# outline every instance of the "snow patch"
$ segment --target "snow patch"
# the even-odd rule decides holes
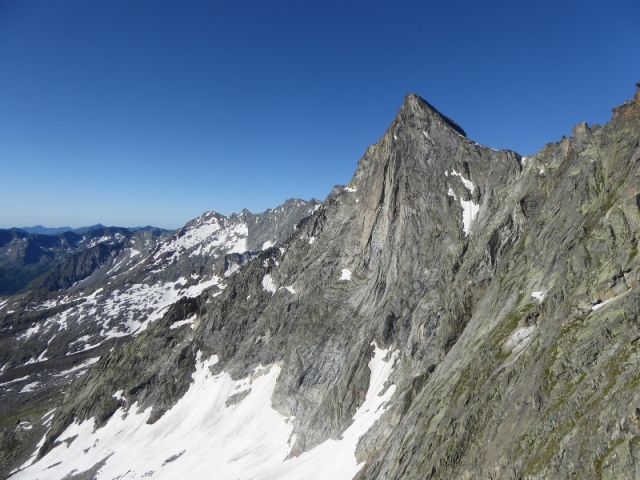
[[[14,474],[14,473],[23,469],[34,463],[37,457],[37,455],[40,449],[44,444],[46,439],[46,433],[45,433],[37,444],[34,452],[28,460],[16,470],[15,470],[9,474]],[[47,477],[42,477],[45,478]]]
[[[352,274],[351,270],[344,268],[341,271],[341,275],[339,279],[339,280],[350,281],[352,276]]]
[[[233,263],[229,265],[229,267],[225,270],[224,275],[224,277],[227,278],[231,276],[235,273],[240,269],[240,265],[236,263]]]
[[[544,291],[535,291],[531,293],[531,297],[541,302],[543,301],[546,295],[546,292]]]
[[[21,421],[18,425],[17,429],[23,430],[27,431],[32,429],[33,428],[32,424],[28,421]]]
[[[593,305],[591,308],[592,311],[596,311],[600,309],[609,303],[613,300],[615,300],[612,298]]]
[[[194,298],[198,296],[205,290],[214,286],[221,287],[221,279],[214,275],[211,279],[204,281],[194,285],[190,286],[184,290],[183,295],[189,298]]]
[[[112,239],[111,237],[107,235],[103,235],[103,236],[97,239],[93,239],[89,242],[88,247],[90,248],[95,246],[101,243],[105,243],[111,241]],[[115,237],[117,241],[123,238],[121,234],[117,233]],[[84,236],[83,239],[84,241]]]
[[[477,215],[479,211],[479,205],[470,200],[468,201],[461,199],[460,198],[460,202],[463,209],[463,230],[466,236],[468,236],[471,230],[471,226]]]
[[[264,290],[268,292],[273,294],[277,291],[277,287],[272,278],[271,275],[267,274],[263,277],[262,282],[262,286]]]
[[[29,393],[34,391],[40,386],[40,382],[36,381],[23,386],[19,393]]]
[[[471,226],[479,211],[479,205],[471,200],[465,200],[460,198],[460,203],[463,210],[463,230],[466,236],[468,236],[471,230]],[[445,172],[445,176],[458,176],[461,180],[465,188],[472,194],[475,190],[475,185],[454,169],[453,168],[450,174],[448,170]],[[447,195],[457,201],[458,197],[450,186]]]
[[[176,329],[184,325],[193,325],[194,322],[196,318],[195,314],[190,317],[186,319],[175,322],[170,325],[170,329]]]
[[[16,383],[24,381],[30,378],[30,376],[29,375],[25,375],[27,376],[20,377],[6,382],[0,383],[0,387],[2,387]]]
[[[57,377],[61,377],[86,369],[99,361],[100,357],[90,358],[83,362],[69,369],[60,372],[55,375]]]
[[[458,172],[454,169],[452,169],[451,174],[451,175],[458,176],[461,180],[467,190],[471,193],[473,193],[475,189],[475,185],[469,180],[465,178],[462,174]]]
[[[21,334],[16,337],[16,340],[21,341],[27,339],[36,334],[40,331],[42,324],[43,323],[34,323],[31,327]]]
[[[602,308],[606,305],[619,299],[624,296],[629,292],[631,291],[631,289],[627,289],[626,291],[618,295],[601,302],[591,306],[592,311],[596,311]]]

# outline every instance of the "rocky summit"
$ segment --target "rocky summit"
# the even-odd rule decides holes
[[[417,95],[409,95],[380,141],[366,150],[349,185],[335,187],[323,203],[294,200],[261,214],[242,213],[227,217],[209,211],[171,235],[136,234],[101,255],[97,266],[74,278],[71,267],[0,300],[0,474],[15,479],[172,479],[176,478],[255,479],[447,479],[640,478],[640,94],[615,110],[605,126],[578,125],[571,135],[528,157],[488,148],[469,139],[462,128]]]

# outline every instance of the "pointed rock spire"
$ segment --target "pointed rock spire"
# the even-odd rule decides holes
[[[405,98],[401,109],[398,115],[398,119],[416,117],[437,122],[456,131],[457,133],[466,137],[466,132],[457,124],[452,120],[440,112],[432,105],[422,98],[414,93],[409,93]]]

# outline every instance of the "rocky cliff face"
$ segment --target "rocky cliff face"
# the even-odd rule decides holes
[[[69,386],[62,400],[51,399],[55,412],[35,410],[30,417],[34,432],[14,450],[6,465],[19,468],[14,478],[56,478],[81,474],[88,478],[198,477],[216,470],[221,478],[352,478],[367,479],[458,478],[636,478],[640,475],[638,357],[640,186],[640,96],[615,110],[611,122],[603,127],[577,126],[573,135],[529,158],[475,144],[457,125],[419,97],[410,94],[384,136],[365,153],[349,186],[336,188],[318,208],[299,207],[309,215],[280,223],[277,232],[266,236],[256,219],[243,223],[209,214],[186,226],[167,247],[159,246],[150,256],[144,273],[169,282],[176,270],[202,276],[214,264],[225,288],[196,288],[167,302],[132,340],[103,353],[99,361]],[[121,308],[134,319],[143,318],[132,301]],[[11,417],[17,423],[29,413],[14,410]],[[224,259],[215,249],[226,244]]]

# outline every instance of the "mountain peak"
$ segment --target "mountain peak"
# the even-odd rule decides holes
[[[417,94],[413,93],[410,93],[405,96],[403,104],[398,116],[399,118],[408,117],[416,117],[426,118],[430,120],[439,122],[452,129],[457,133],[466,137],[466,132],[456,123],[448,117],[440,112],[439,110]]]

